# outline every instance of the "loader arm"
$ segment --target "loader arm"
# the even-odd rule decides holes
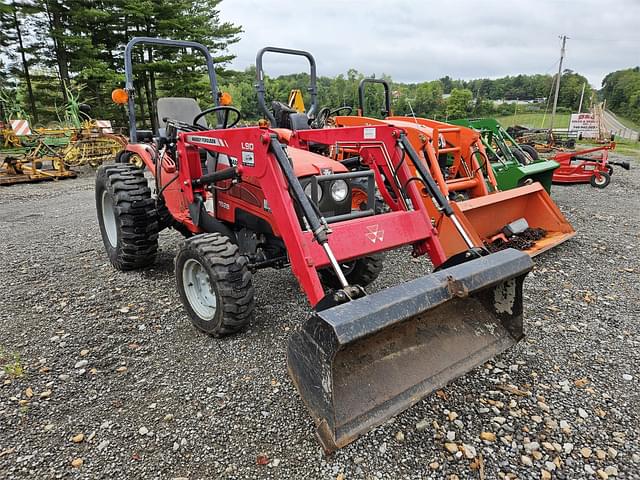
[[[511,250],[467,260],[431,275],[364,297],[343,282],[343,288],[326,296],[318,277],[317,268],[368,252],[380,252],[401,244],[414,245],[415,254],[428,253],[436,266],[443,263],[445,256],[407,164],[420,160],[401,130],[387,126],[296,132],[298,142],[323,143],[354,149],[374,169],[391,169],[409,202],[398,202],[406,208],[383,214],[332,223],[330,231],[323,219],[309,212],[299,183],[291,172],[289,155],[295,155],[295,147],[282,147],[275,132],[256,129],[238,129],[181,135],[185,144],[237,157],[239,174],[259,178],[290,257],[292,268],[315,310],[301,328],[292,334],[287,351],[288,371],[317,425],[317,436],[325,451],[330,452],[345,445],[391,416],[407,408],[429,393],[516,343],[522,338],[522,284],[533,263],[526,254]],[[310,228],[303,230],[292,206],[299,201]],[[374,139],[386,147],[361,150]],[[450,213],[446,198],[440,196],[442,210]],[[417,170],[423,181],[430,177]],[[409,160],[402,160],[403,151]]]
[[[277,231],[284,240],[294,273],[299,280],[312,306],[316,306],[326,295],[318,276],[317,269],[406,245],[412,245],[416,255],[428,254],[436,267],[447,260],[420,196],[420,192],[408,167],[408,162],[402,160],[406,146],[402,146],[403,132],[387,125],[373,129],[361,127],[346,129],[330,129],[293,132],[300,147],[308,143],[332,145],[344,145],[355,149],[375,171],[379,190],[386,190],[381,171],[387,179],[397,177],[396,194],[401,200],[397,202],[395,211],[361,218],[357,211],[349,218],[331,223],[329,229],[325,219],[316,215],[293,172],[289,155],[295,156],[296,149],[290,146],[287,152],[279,142],[276,132],[255,127],[184,133],[179,133],[178,155],[191,171],[181,167],[181,188],[188,202],[193,202],[196,196],[204,194],[204,188],[187,179],[201,176],[198,148],[225,154],[238,160],[238,175],[257,179],[271,210],[279,214],[272,217]],[[302,230],[294,204],[301,206],[309,226],[307,230]],[[362,177],[370,175],[366,172],[361,172]]]

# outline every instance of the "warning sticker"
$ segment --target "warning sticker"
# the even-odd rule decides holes
[[[242,164],[246,166],[253,166],[255,165],[254,156],[254,152],[242,151]]]
[[[369,128],[364,128],[364,139],[375,139],[376,137],[376,128],[374,127],[367,127]]]

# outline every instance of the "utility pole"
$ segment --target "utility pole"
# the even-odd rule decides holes
[[[581,112],[583,102],[584,94],[586,86],[586,82],[584,83],[583,84],[579,105],[578,112],[576,113],[580,114]]]
[[[568,37],[565,34],[561,37],[562,41],[561,53],[558,72],[556,82],[556,86],[553,105],[552,114],[550,122],[550,131],[554,130],[553,129],[556,111],[559,93],[561,73],[562,73],[562,67],[565,51],[566,41]]]

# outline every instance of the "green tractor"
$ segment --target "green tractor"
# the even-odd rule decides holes
[[[448,121],[449,123],[475,129],[481,133],[482,140],[493,169],[500,190],[507,190],[538,181],[550,195],[551,191],[553,171],[560,166],[557,162],[539,158],[537,151],[529,145],[519,145],[495,119],[487,118],[479,119],[465,119]]]

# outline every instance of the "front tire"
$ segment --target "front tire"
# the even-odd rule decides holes
[[[357,285],[365,287],[373,282],[379,275],[383,268],[384,254],[373,254],[371,255],[359,258],[350,262],[342,262],[340,265],[343,269],[345,277],[350,285]],[[331,268],[323,268],[319,273],[321,281],[324,285],[333,289],[337,289],[342,288],[338,278],[335,273]]]
[[[607,172],[601,171],[599,173],[599,178],[595,173],[590,177],[590,182],[593,187],[603,189],[609,185],[611,178]]]
[[[226,237],[218,233],[208,233],[195,236],[183,242],[175,261],[175,271],[177,286],[181,300],[193,324],[199,329],[216,337],[232,334],[244,328],[253,320],[255,304],[252,275],[248,268],[247,258],[239,253],[239,248]]]
[[[142,171],[130,165],[104,165],[97,170],[95,194],[98,218],[102,239],[110,261],[115,268],[125,271],[146,267],[154,262],[158,247],[158,234],[159,228],[156,208]]]

